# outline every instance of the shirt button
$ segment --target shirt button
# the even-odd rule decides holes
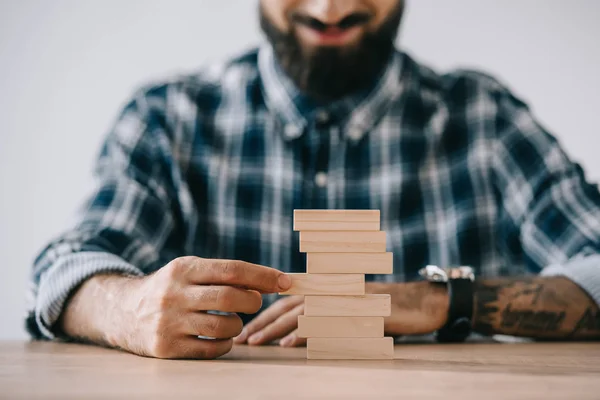
[[[363,132],[361,129],[357,128],[351,128],[348,133],[349,137],[353,140],[357,140],[362,136]]]
[[[316,115],[315,117],[317,124],[323,125],[328,123],[330,119],[330,118],[329,114],[325,111],[319,111]]]
[[[324,188],[327,184],[327,174],[324,172],[318,172],[315,176],[315,184],[320,188]]]
[[[290,139],[296,138],[300,136],[302,131],[302,128],[293,124],[287,124],[284,128],[284,135],[288,138],[292,138]]]

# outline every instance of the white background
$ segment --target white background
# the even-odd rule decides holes
[[[257,0],[0,0],[0,339],[24,337],[23,320],[27,279],[34,256],[51,237],[64,229],[89,188],[92,163],[103,137],[123,103],[137,86],[172,73],[192,70],[205,63],[234,55],[261,41],[256,14]],[[538,117],[560,140],[573,158],[582,163],[593,181],[600,177],[598,114],[600,110],[600,0],[452,0],[414,0],[409,2],[398,44],[419,60],[441,71],[456,67],[480,69],[499,78],[530,104]]]

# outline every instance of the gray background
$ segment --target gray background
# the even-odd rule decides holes
[[[91,186],[90,173],[100,142],[123,103],[137,86],[172,73],[192,70],[204,63],[234,55],[262,40],[256,18],[256,0],[0,0],[0,314],[0,339],[26,337],[22,327],[27,279],[33,257],[50,238],[68,226],[76,209]],[[441,71],[456,67],[481,69],[499,78],[530,104],[538,117],[559,139],[572,157],[583,164],[592,180],[600,178],[598,115],[600,110],[600,24],[600,1],[528,0],[414,0],[409,3],[398,43],[419,60]]]

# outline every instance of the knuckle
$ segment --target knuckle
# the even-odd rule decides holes
[[[194,333],[203,336],[207,336],[209,335],[205,332],[206,330],[203,318],[201,320],[191,318],[193,319],[188,319],[182,324],[187,325],[190,331],[187,333]]]
[[[220,316],[210,315],[210,317],[205,319],[205,329],[208,336],[215,337],[219,337],[219,336],[222,332],[223,328],[223,324],[222,319],[218,317]]]
[[[197,264],[199,259],[197,257],[189,256],[184,256],[173,259],[166,267],[165,266],[167,275],[171,280],[185,279],[188,274],[190,273],[191,267]]]
[[[276,328],[286,324],[288,321],[287,315],[279,315],[272,324],[273,327]]]
[[[229,311],[233,309],[235,305],[235,298],[236,292],[234,288],[230,287],[223,287],[217,290],[216,299],[215,303],[220,311]]]
[[[219,296],[221,291],[219,287],[210,286],[206,286],[202,288],[201,293],[198,300],[206,307],[210,308],[214,307],[218,307]]]
[[[165,269],[165,275],[170,279],[177,279],[180,275],[183,270],[186,263],[184,257],[180,257],[173,260],[166,265],[164,269]]]
[[[238,263],[234,261],[230,260],[225,262],[218,266],[220,268],[219,273],[221,277],[224,282],[233,282],[240,276],[241,270]]]
[[[282,314],[284,313],[292,308],[293,308],[293,304],[289,298],[285,298],[275,302],[270,306],[272,307],[274,311],[279,312],[277,313]]]
[[[179,257],[174,259],[162,268],[164,277],[167,281],[176,282],[187,282],[194,271],[198,267],[202,267],[204,266],[200,258],[189,256],[185,256],[183,257]]]

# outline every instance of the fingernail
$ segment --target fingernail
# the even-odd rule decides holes
[[[259,332],[259,333],[254,334],[248,338],[248,343],[251,344],[255,344],[261,340],[263,336],[263,334]]]
[[[280,346],[285,347],[286,347],[290,346],[295,339],[294,335],[289,335],[285,337],[280,341]]]
[[[241,332],[238,336],[234,338],[234,342],[237,343],[242,343],[246,341],[248,334],[247,329],[245,328],[243,328]]]
[[[287,274],[283,274],[279,276],[278,280],[278,284],[279,288],[283,291],[287,290],[291,287],[292,283],[292,281],[290,277]]]

